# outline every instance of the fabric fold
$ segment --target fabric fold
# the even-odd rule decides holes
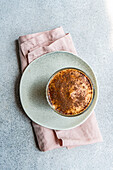
[[[52,42],[47,46],[39,47],[35,49],[35,50],[28,53],[28,61],[29,63],[33,61],[35,59],[41,56],[41,55],[45,55],[44,54],[56,51],[62,51],[73,52],[71,53],[76,54],[76,51],[74,45],[72,41],[71,35],[69,34],[67,34],[61,38],[59,38],[59,39]]]
[[[24,55],[25,57],[28,53],[28,52],[32,50],[33,51],[34,49],[43,46],[41,47],[46,46],[47,46],[52,42],[60,38],[65,35],[64,31],[63,31],[62,27],[61,27],[54,29],[50,31],[46,31],[35,36],[24,42],[20,45],[21,47],[22,52]]]
[[[73,129],[69,130],[60,131],[56,131],[56,134],[58,139],[62,139],[62,145],[65,146],[70,146],[70,145],[74,147],[81,145],[86,145],[91,143],[95,143],[97,141],[102,141],[102,137],[99,130],[97,121],[95,115],[94,111],[93,111],[91,116],[81,125]]]

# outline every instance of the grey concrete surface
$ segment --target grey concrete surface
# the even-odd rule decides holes
[[[90,0],[27,0],[11,0],[7,1],[1,0],[0,3],[0,170],[74,170],[113,170],[113,92],[113,50],[111,40],[111,35],[112,25],[106,9],[106,1],[102,0],[98,0],[94,1]],[[30,123],[30,121],[23,112],[20,104],[18,94],[19,74],[19,60],[17,59],[18,51],[15,40],[21,35],[52,29],[59,26],[63,26],[64,30],[71,33],[78,55],[91,65],[97,77],[99,86],[99,99],[95,111],[98,122],[103,138],[104,142],[90,145],[77,147],[68,151],[66,148],[57,149],[43,153],[39,151],[35,143],[34,137]]]

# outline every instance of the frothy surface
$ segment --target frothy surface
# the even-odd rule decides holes
[[[53,108],[61,114],[63,115],[70,116],[77,115],[86,110],[89,105],[90,104],[93,97],[93,88],[92,84],[90,80],[82,71],[75,69],[65,69],[56,73],[52,78],[49,83],[47,92],[48,96],[48,98]]]

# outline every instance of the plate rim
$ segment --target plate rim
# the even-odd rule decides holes
[[[70,52],[64,51],[57,51],[53,52],[47,53],[37,58],[30,63],[25,69],[21,76],[19,87],[19,95],[21,104],[23,109],[25,113],[31,120],[37,124],[41,125],[42,126],[46,128],[48,128],[54,130],[67,130],[72,129],[79,126],[85,122],[91,115],[93,113],[93,109],[94,110],[98,100],[99,92],[98,84],[96,75],[95,75],[93,70],[92,68],[87,62],[77,55]],[[89,67],[92,72],[95,79],[96,89],[96,99],[93,107],[90,112],[86,117],[86,118],[76,125],[70,126],[72,127],[64,128],[53,128],[47,125],[47,126],[44,125],[38,122],[38,124],[37,121],[33,120],[33,118],[31,118],[31,115],[30,117],[28,113],[27,115],[26,109],[25,109],[22,101],[21,92],[22,83],[24,76],[24,75],[27,71],[32,64],[33,66],[33,63],[37,62],[37,60],[41,59],[41,58],[46,56],[49,55],[53,54],[55,53],[63,53],[67,54],[66,53],[70,55],[72,55],[76,57],[80,60],[81,60],[85,63],[86,63],[88,67]]]

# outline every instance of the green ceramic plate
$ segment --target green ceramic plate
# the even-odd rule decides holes
[[[78,126],[84,122],[91,114],[91,113],[95,106],[97,99],[98,93],[97,82],[94,74],[92,70],[88,64],[78,57],[77,56],[67,52],[53,52],[44,55],[37,59],[32,62],[25,70],[22,76],[20,84],[20,97],[23,108],[26,113],[30,119],[39,124],[45,127],[58,130],[64,130],[73,128]],[[78,116],[74,117],[68,117],[62,116],[56,113],[49,105],[46,99],[46,86],[50,77],[58,70],[63,69],[61,68],[66,68],[68,67],[72,67],[77,68],[85,72],[90,78],[93,84],[95,89],[95,93],[94,98],[90,107],[82,114]]]

